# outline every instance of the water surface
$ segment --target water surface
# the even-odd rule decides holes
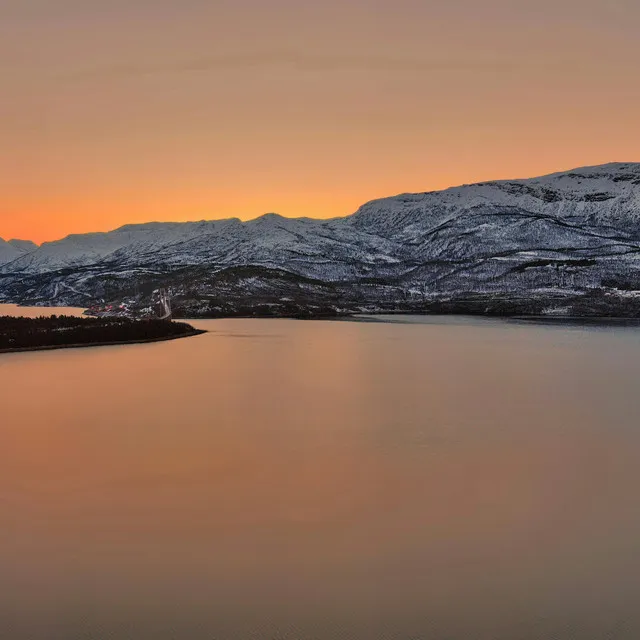
[[[0,303],[0,316],[19,316],[35,318],[42,316],[58,315],[81,316],[84,314],[84,309],[72,307],[25,307],[13,304],[4,304]]]
[[[210,333],[174,342],[0,355],[0,637],[21,640],[144,639],[408,639],[493,640],[639,638],[638,595],[640,582],[640,330],[523,325],[490,320],[405,318],[402,322],[373,323],[276,320],[218,320],[194,322]]]

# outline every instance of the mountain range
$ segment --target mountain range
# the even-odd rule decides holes
[[[182,315],[226,315],[230,314],[305,315],[361,311],[440,311],[445,312],[640,315],[640,222],[640,163],[613,163],[523,180],[495,181],[418,194],[404,194],[367,203],[352,215],[331,219],[287,218],[271,213],[245,223],[237,219],[195,222],[128,225],[110,232],[75,235],[37,246],[27,241],[0,241],[0,300],[22,303],[89,306],[99,301],[124,301],[140,307],[156,287],[169,287]]]

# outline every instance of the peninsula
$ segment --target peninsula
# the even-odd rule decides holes
[[[7,353],[25,351],[141,343],[169,340],[203,334],[204,330],[198,330],[186,323],[155,319],[138,320],[120,317],[81,318],[77,317],[52,315],[35,318],[0,316],[0,353]]]

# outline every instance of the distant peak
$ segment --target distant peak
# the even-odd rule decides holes
[[[281,215],[277,213],[274,212],[264,213],[263,215],[258,217],[257,219],[283,219],[285,218]]]
[[[278,213],[269,212],[252,219],[246,221],[245,224],[269,224],[281,222],[292,219],[290,218],[286,218]]]
[[[29,252],[34,251],[39,247],[36,243],[30,240],[14,239],[8,240],[8,244],[19,250],[25,252]]]

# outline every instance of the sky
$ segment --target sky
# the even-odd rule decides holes
[[[49,241],[73,233],[107,230],[133,222],[239,217],[246,220],[270,211],[289,216],[332,217],[351,213],[366,201],[403,192],[419,192],[483,180],[528,177],[609,161],[640,161],[640,40],[640,2],[633,0],[267,0],[0,0],[0,237]]]

